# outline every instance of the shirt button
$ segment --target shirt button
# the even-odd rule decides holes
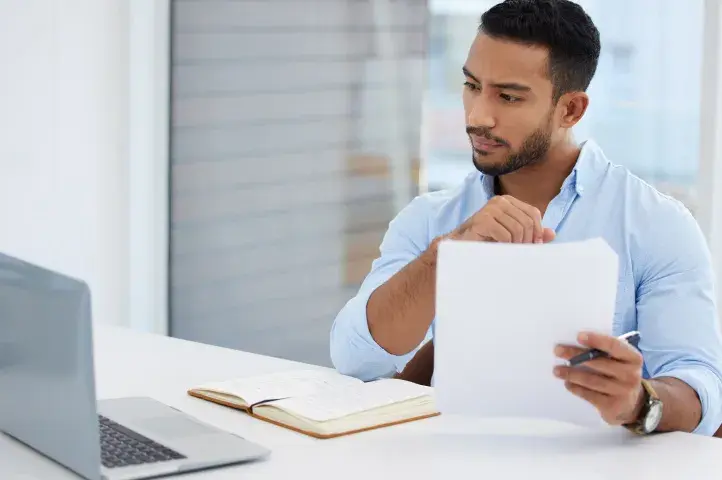
[[[579,192],[583,192],[584,191],[584,187],[583,186],[579,186],[577,187]]]

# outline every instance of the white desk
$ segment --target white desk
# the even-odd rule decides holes
[[[629,480],[686,478],[698,480],[722,478],[722,440],[685,434],[668,434],[636,439],[620,429],[591,432],[573,427],[543,422],[466,419],[444,416],[330,440],[317,440],[252,418],[242,413],[188,396],[185,392],[189,386],[213,380],[223,380],[246,375],[309,367],[302,364],[163,337],[106,327],[97,329],[95,342],[97,385],[100,398],[134,395],[151,396],[208,422],[271,448],[273,452],[265,461],[188,475],[182,478],[223,479],[268,479],[303,478],[344,480],[382,478],[441,479],[462,478],[569,478]],[[0,480],[48,480],[77,478],[50,461],[0,434]]]

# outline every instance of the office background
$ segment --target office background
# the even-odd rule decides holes
[[[354,291],[396,208],[392,164],[397,163],[405,170],[406,190],[398,204],[411,200],[411,164],[418,164],[427,13],[426,2],[378,2],[313,0],[300,9],[289,2],[175,2],[172,15],[171,132],[170,329],[174,336],[316,363],[327,362],[330,320]]]
[[[0,93],[0,249],[90,281],[96,321],[314,363],[328,364],[328,330],[337,310],[352,295],[374,256],[389,219],[417,193],[452,186],[471,169],[461,107],[461,67],[481,12],[496,2],[484,0],[304,0],[220,0],[36,0],[0,0]],[[698,218],[711,246],[718,275],[722,279],[722,18],[719,0],[581,0],[601,30],[603,50],[599,71],[591,87],[592,107],[576,134],[579,139],[593,136],[610,156],[662,190],[683,200]]]

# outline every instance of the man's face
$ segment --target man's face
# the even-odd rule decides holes
[[[526,45],[492,38],[484,34],[479,34],[471,46],[464,69],[465,79],[463,98],[467,129],[473,150],[473,160],[477,169],[483,173],[496,176],[507,174],[541,160],[550,148],[554,126],[553,86],[548,74],[548,52],[546,48]]]

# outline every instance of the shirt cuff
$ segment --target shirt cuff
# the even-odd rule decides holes
[[[413,357],[415,351],[403,356],[396,356],[389,353],[376,343],[369,330],[366,313],[366,305],[374,289],[370,289],[360,292],[346,304],[332,330],[331,353],[333,364],[340,373],[358,378],[364,381],[368,381],[386,377],[390,377],[402,369],[405,364]]]
[[[702,410],[701,421],[692,433],[697,434],[711,436],[716,432],[722,422],[722,409],[719,407],[722,401],[722,379],[714,372],[705,366],[701,365],[694,368],[681,368],[672,370],[668,372],[660,373],[657,377],[671,377],[679,379],[687,384],[696,391],[701,403]]]
[[[379,363],[384,366],[391,364],[393,368],[385,373],[381,373],[383,367],[377,369],[377,375],[380,377],[389,377],[402,370],[406,364],[410,361],[417,352],[418,348],[413,350],[407,354],[398,356],[390,353],[383,349],[374,339],[369,329],[368,323],[368,319],[366,314],[367,304],[373,291],[358,296],[356,300],[359,302],[358,309],[364,313],[360,315],[353,316],[351,320],[352,328],[359,338],[364,344],[364,348],[377,353],[377,357],[381,360]]]

